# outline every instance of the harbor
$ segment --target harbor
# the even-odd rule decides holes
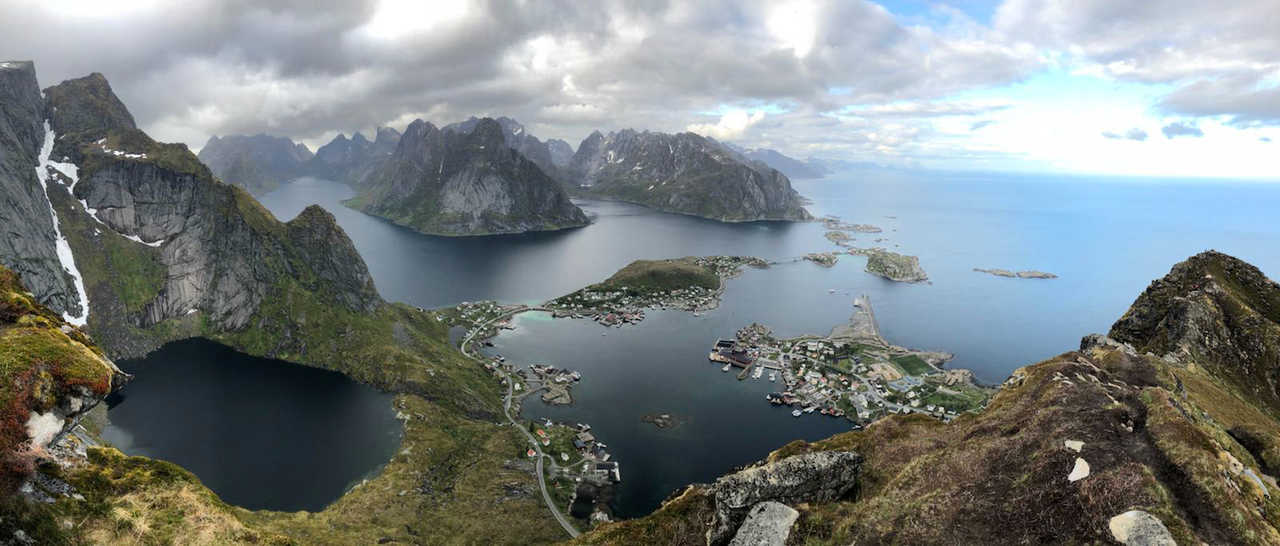
[[[760,380],[768,370],[770,382],[782,378],[782,390],[765,394],[765,400],[772,405],[791,407],[793,417],[816,413],[826,416],[847,419],[859,426],[891,413],[918,413],[948,421],[962,413],[979,410],[985,406],[988,390],[974,384],[972,374],[966,370],[944,370],[941,366],[953,356],[940,352],[914,350],[892,345],[881,337],[869,297],[862,295],[853,300],[854,313],[848,323],[835,327],[827,337],[808,336],[778,340],[767,327],[754,323],[737,331],[733,339],[716,339],[708,356],[709,361],[722,365],[723,372],[738,367],[737,380]]]

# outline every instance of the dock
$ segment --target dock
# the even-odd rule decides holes
[[[754,363],[746,365],[742,370],[737,377],[738,380],[744,380],[748,375],[754,367]]]

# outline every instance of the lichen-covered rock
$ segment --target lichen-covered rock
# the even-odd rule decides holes
[[[360,184],[360,193],[348,202],[350,206],[426,233],[444,235],[479,235],[554,230],[587,225],[586,214],[571,202],[561,186],[534,163],[507,145],[504,130],[497,121],[486,118],[478,121],[469,132],[443,131],[422,120],[416,120],[407,128],[394,154],[375,168]]]
[[[569,167],[572,179],[586,194],[630,202],[666,211],[730,222],[769,220],[807,221],[812,216],[802,207],[802,199],[792,187],[786,176],[762,163],[743,161],[740,155],[712,140],[693,133],[668,134],[628,130],[607,134],[595,132],[581,143]]]
[[[68,430],[69,426],[127,378],[80,330],[69,325],[54,312],[34,301],[13,272],[0,265],[0,495],[9,494],[34,471],[34,464],[43,457],[46,449]]]
[[[1127,546],[1176,546],[1176,542],[1168,530],[1159,519],[1149,513],[1139,510],[1130,510],[1114,517],[1109,520],[1109,530],[1116,541]]]
[[[785,544],[790,532],[791,527],[800,515],[795,509],[780,503],[771,501],[764,501],[752,507],[746,519],[738,529],[730,542],[730,546],[781,546]]]
[[[719,479],[708,488],[715,504],[715,523],[709,533],[709,544],[724,544],[746,517],[753,506],[764,501],[772,501],[786,504],[830,502],[844,497],[856,487],[862,458],[858,453],[830,451],[799,455],[749,468]]]

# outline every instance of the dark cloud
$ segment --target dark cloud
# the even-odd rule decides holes
[[[1251,77],[1197,81],[1180,88],[1160,100],[1158,106],[1165,111],[1182,115],[1199,116],[1223,116],[1229,124],[1239,127],[1266,126],[1280,125],[1280,86],[1258,87],[1258,82]]]
[[[1133,128],[1123,132],[1105,131],[1101,133],[1103,137],[1110,139],[1140,141],[1138,142],[1145,141],[1149,135],[1145,130],[1138,128]]]
[[[1204,137],[1203,131],[1193,123],[1189,122],[1178,121],[1162,127],[1161,131],[1165,137],[1171,139],[1179,136]]]

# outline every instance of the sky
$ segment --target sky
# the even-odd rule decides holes
[[[183,142],[198,150],[211,135],[268,133],[293,138],[315,148],[337,135],[387,126],[401,129],[417,117],[441,125],[478,115],[514,117],[540,138],[562,138],[575,146],[593,130],[690,131],[750,147],[768,147],[798,158],[816,157],[931,169],[1280,180],[1280,1],[1036,0],[973,1],[755,0],[645,1],[507,0],[473,1],[385,0],[122,0],[0,0],[0,54],[15,60],[34,60],[43,86],[94,72],[104,73],[144,130],[159,140]]]

